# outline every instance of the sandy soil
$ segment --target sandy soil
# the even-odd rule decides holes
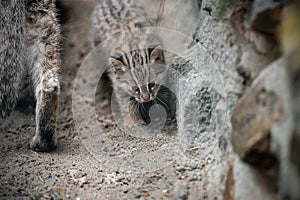
[[[96,107],[102,135],[93,136],[89,142],[80,135],[74,125],[72,114],[72,100],[73,82],[83,59],[91,51],[89,25],[89,17],[94,4],[94,0],[64,0],[60,2],[61,10],[63,38],[62,44],[63,54],[63,67],[61,71],[62,88],[60,102],[58,126],[58,147],[53,153],[37,153],[29,149],[29,142],[34,133],[35,126],[34,115],[34,103],[22,101],[16,110],[6,119],[1,121],[0,130],[1,134],[0,193],[0,199],[134,199],[138,198],[145,199],[200,199],[205,198],[205,187],[206,183],[202,182],[201,171],[204,167],[206,160],[190,159],[179,153],[176,144],[175,136],[171,133],[176,133],[176,127],[172,126],[166,127],[162,134],[149,138],[136,138],[121,131],[116,125],[112,117],[109,102],[109,87],[101,87],[97,94],[102,94],[96,97],[97,103]],[[96,149],[90,148],[92,144],[98,145]]]

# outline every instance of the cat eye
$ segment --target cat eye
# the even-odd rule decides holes
[[[148,85],[149,90],[152,90],[155,85],[155,82],[150,82]]]
[[[137,93],[139,93],[140,92],[138,86],[132,86],[132,88],[131,86],[132,90],[136,92]]]
[[[154,62],[156,62],[160,60],[160,57],[158,55],[154,60]]]

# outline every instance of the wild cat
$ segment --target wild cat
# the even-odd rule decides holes
[[[154,26],[152,21],[147,15],[142,7],[135,0],[100,0],[93,12],[92,17],[92,24],[94,31],[94,45],[96,46],[101,43],[106,42],[105,48],[109,49],[108,70],[109,74],[119,107],[120,112],[122,119],[124,125],[137,124],[146,124],[150,123],[150,118],[148,112],[150,107],[156,103],[162,105],[170,115],[170,107],[168,99],[170,98],[170,91],[162,85],[166,78],[166,67],[161,66],[165,64],[165,53],[159,38],[154,32],[146,28]]]
[[[59,84],[58,73],[61,64],[59,48],[60,32],[60,28],[56,16],[56,8],[54,3],[50,0],[0,0],[0,115],[2,118],[7,117],[14,108],[18,100],[22,95],[23,86],[28,79],[33,83],[37,103],[35,111],[36,119],[36,133],[30,145],[33,150],[46,152],[52,150],[56,144],[55,134],[56,126],[56,118],[58,103],[58,97],[60,88]]]

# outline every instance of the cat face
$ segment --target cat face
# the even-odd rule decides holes
[[[161,81],[165,75],[166,69],[163,65],[165,61],[163,51],[159,46],[154,46],[156,47],[143,49],[135,50],[129,53],[124,53],[110,58],[110,62],[112,71],[112,75],[119,88],[126,92],[138,102],[141,103],[145,103],[151,101],[155,99],[161,86]]]

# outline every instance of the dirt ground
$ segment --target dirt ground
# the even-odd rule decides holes
[[[190,159],[176,152],[176,148],[169,156],[170,148],[176,146],[173,134],[152,138],[135,138],[120,131],[113,120],[109,105],[107,88],[102,89],[101,96],[97,98],[98,121],[103,132],[100,138],[93,138],[95,143],[99,145],[98,152],[92,151],[77,130],[72,117],[72,97],[73,85],[76,74],[84,58],[92,50],[89,23],[89,17],[94,5],[94,0],[64,0],[60,1],[63,39],[62,44],[63,63],[61,73],[61,92],[58,125],[58,147],[53,153],[38,153],[29,149],[29,142],[34,134],[35,127],[34,114],[34,103],[22,101],[16,110],[6,119],[1,121],[0,130],[1,134],[0,193],[0,199],[138,199],[199,199],[208,198],[205,194],[205,187],[206,183],[201,181],[206,160],[201,160],[194,158]],[[165,133],[177,132],[174,125],[166,128]],[[119,159],[120,152],[127,155],[120,165]]]

